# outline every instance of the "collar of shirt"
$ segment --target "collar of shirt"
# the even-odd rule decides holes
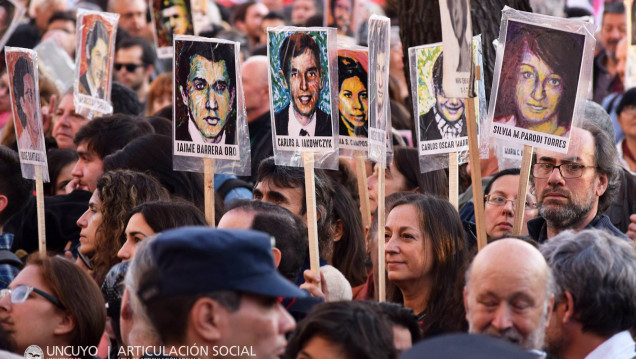
[[[298,137],[302,128],[309,133],[309,136],[315,136],[316,122],[316,111],[312,116],[311,120],[307,126],[302,126],[299,122],[296,116],[295,112],[293,108],[293,103],[289,107],[289,111],[288,132],[289,136]]]
[[[462,117],[458,121],[451,122],[442,117],[438,112],[436,105],[433,105],[434,115],[435,113],[435,119],[442,138],[457,138],[461,136],[464,121]]]
[[[11,233],[3,233],[5,234],[0,234],[0,250],[10,250],[14,239],[14,235]]]
[[[597,347],[584,358],[587,359],[601,359],[605,358],[622,359],[632,359],[636,354],[635,343],[630,334],[629,331],[622,331],[614,335]]]
[[[218,142],[211,139],[209,140],[205,139],[194,122],[191,118],[188,122],[188,131],[193,142],[198,143],[210,143],[225,144],[225,136],[226,134],[224,129],[223,133]]]

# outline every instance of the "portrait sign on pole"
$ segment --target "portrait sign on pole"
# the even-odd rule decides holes
[[[39,254],[43,256],[46,252],[44,202],[44,195],[43,182],[50,182],[49,177],[41,114],[38,78],[38,61],[36,52],[29,49],[6,47],[5,52],[5,57],[15,129],[22,174],[24,178],[35,180]]]
[[[382,16],[372,15],[369,21],[369,90],[370,95],[369,100],[369,153],[368,155],[370,160],[380,163],[385,168],[387,164],[387,153],[392,153],[390,105],[389,90],[389,67],[390,45],[390,20],[386,17]]]
[[[337,50],[335,29],[313,28],[278,27],[268,30],[268,56],[270,63],[270,103],[276,165],[303,166],[301,152],[317,152],[316,167],[337,169],[339,126],[338,128],[337,85]]]
[[[215,160],[214,171],[218,173],[228,173],[240,175],[248,175],[250,171],[249,138],[246,121],[242,85],[239,62],[239,43],[223,40],[181,35],[176,35],[174,43],[174,79],[173,134],[174,142],[173,153],[175,157],[174,165],[175,169],[203,172],[203,166],[192,168],[192,162],[201,165],[201,161],[186,162],[184,168],[180,162],[179,157],[210,158]]]
[[[77,49],[75,70],[74,93],[73,99],[77,112],[92,118],[96,113],[103,114],[112,113],[113,109],[110,100],[115,38],[119,16],[118,14],[91,11],[80,9],[77,13]]]
[[[11,101],[19,155],[24,178],[35,179],[35,172],[32,166],[39,166],[43,167],[44,182],[48,182],[48,173],[46,152],[42,124],[38,81],[37,54],[32,50],[20,48],[6,47],[5,52]]]
[[[353,151],[367,152],[368,148],[368,55],[368,51],[366,47],[354,46],[356,47],[338,47],[338,85],[339,133],[340,154],[351,155]]]
[[[173,36],[180,35],[194,35],[194,30],[192,17],[190,0],[150,0],[154,38],[157,50],[157,56],[160,58],[170,58],[173,54]]]
[[[528,13],[506,8],[503,13],[495,67],[489,114],[491,136],[499,140],[537,147],[563,153],[567,152],[571,129],[582,116],[591,78],[594,44],[594,25],[580,21],[563,19]]]

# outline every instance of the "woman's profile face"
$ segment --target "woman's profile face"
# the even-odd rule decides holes
[[[516,104],[523,121],[531,126],[540,124],[554,119],[557,114],[558,106],[562,98],[564,90],[564,84],[563,79],[560,75],[555,73],[545,62],[533,53],[526,47],[524,50],[524,54],[516,73]]]
[[[340,113],[343,119],[349,126],[358,127],[364,126],[367,122],[368,94],[365,84],[361,81],[359,77],[355,76],[344,80],[341,86],[339,96],[339,107]]]
[[[385,246],[386,268],[389,280],[393,281],[400,287],[400,283],[411,282],[411,283],[424,280],[430,275],[433,263],[433,252],[431,243],[427,240],[425,235],[422,230],[417,208],[409,204],[395,206],[390,212],[386,220],[385,233]]]

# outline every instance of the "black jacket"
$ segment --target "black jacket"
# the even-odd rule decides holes
[[[316,108],[316,122],[315,136],[332,136],[331,116],[322,111],[320,108]],[[279,136],[285,136],[289,135],[288,133],[289,111],[290,105],[288,105],[276,114],[275,113],[276,135]],[[289,136],[297,136],[295,133]]]

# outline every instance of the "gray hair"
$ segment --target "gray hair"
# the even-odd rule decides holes
[[[602,106],[592,101],[587,100],[585,105],[584,116],[583,121],[589,121],[594,123],[602,129],[610,138],[614,138],[615,131],[614,130],[614,126],[612,120],[610,116]]]
[[[607,175],[608,179],[608,184],[606,190],[599,198],[598,209],[598,213],[604,213],[609,207],[611,203],[615,198],[620,188],[620,174],[621,168],[618,162],[618,156],[616,148],[614,144],[613,137],[595,122],[587,117],[578,125],[583,129],[591,133],[595,141],[594,143],[595,147],[594,151],[595,163],[597,167],[597,171]]]
[[[563,299],[565,291],[571,293],[574,303],[574,319],[582,324],[582,330],[602,336],[609,336],[636,326],[636,290],[636,249],[631,242],[614,236],[608,232],[596,229],[590,229],[576,233],[572,231],[564,231],[542,245],[540,249],[554,273],[558,290],[555,303]]]

